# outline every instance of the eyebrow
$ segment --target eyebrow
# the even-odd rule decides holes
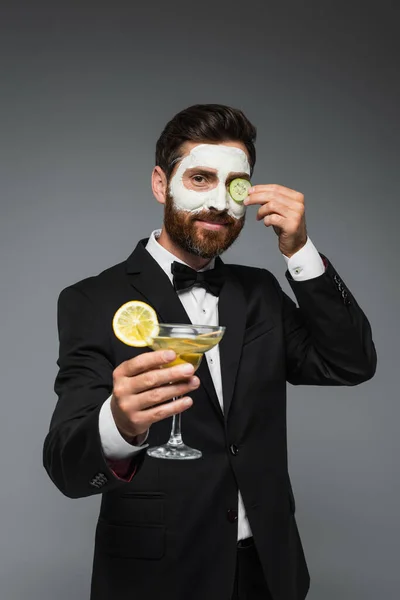
[[[208,175],[217,176],[217,172],[208,169],[203,167],[191,167],[185,170],[186,173],[197,173],[203,175]],[[245,172],[232,172],[228,174],[226,181],[230,181],[237,178],[241,178],[245,179],[250,180],[250,175]]]
[[[186,169],[185,172],[191,173],[194,172],[204,175],[212,175],[216,176],[217,174],[216,170],[208,170],[207,168],[198,166],[200,167],[191,167]]]
[[[233,172],[228,175],[228,179],[234,179],[239,178],[246,179],[250,180],[250,176],[248,173],[244,172]]]

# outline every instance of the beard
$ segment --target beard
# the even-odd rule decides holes
[[[231,217],[227,211],[218,211],[214,209],[205,209],[195,214],[177,209],[174,205],[172,196],[168,193],[166,199],[164,217],[164,223],[165,229],[171,239],[174,243],[185,251],[196,256],[207,259],[215,258],[227,250],[234,242],[238,237],[245,223],[245,215],[239,219]],[[197,220],[204,220],[214,223],[225,223],[224,229],[214,231],[199,227],[196,223]]]

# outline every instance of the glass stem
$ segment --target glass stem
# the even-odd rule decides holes
[[[173,416],[171,433],[169,438],[168,445],[176,447],[177,446],[183,445],[182,437],[181,432],[181,413],[180,413]],[[177,398],[172,399],[175,401]]]

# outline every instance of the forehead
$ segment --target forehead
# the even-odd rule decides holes
[[[183,157],[181,161],[181,168],[187,169],[199,166],[220,170],[238,172],[250,172],[250,167],[245,146],[239,142],[226,142],[222,144],[199,144],[191,142],[186,142],[182,148]]]

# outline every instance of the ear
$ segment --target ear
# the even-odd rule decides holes
[[[165,174],[163,170],[159,166],[155,166],[152,172],[151,181],[153,194],[159,203],[165,204],[166,200],[167,188],[167,179]]]

